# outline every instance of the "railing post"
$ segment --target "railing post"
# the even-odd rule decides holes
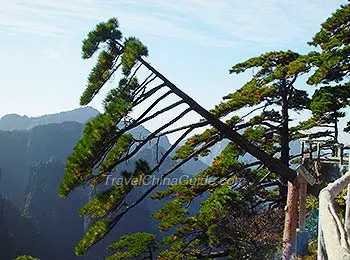
[[[309,143],[309,155],[311,161],[313,157],[313,147],[311,141]]]
[[[338,148],[339,150],[339,152],[338,152],[342,165],[343,163],[344,149],[343,150],[344,146],[343,144],[339,144]]]
[[[297,256],[304,256],[308,254],[308,233],[305,228],[306,224],[306,208],[307,186],[307,182],[305,178],[300,174],[298,174],[299,190],[299,228],[297,232],[297,236],[296,253]]]
[[[318,260],[328,259],[331,260],[350,260],[350,251],[349,244],[347,240],[347,233],[336,212],[334,208],[333,202],[335,198],[350,183],[350,171],[332,183],[328,184],[326,188],[322,189],[319,196],[319,235]]]

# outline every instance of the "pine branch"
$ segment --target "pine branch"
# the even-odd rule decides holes
[[[246,114],[241,117],[241,119],[243,119],[255,112],[261,109],[265,108],[269,105],[271,104],[268,102],[262,106],[256,107],[256,108],[251,110]]]
[[[133,107],[137,106],[138,105],[151,96],[159,90],[165,86],[165,84],[163,83],[159,85],[135,99],[133,103]]]
[[[157,77],[157,76],[152,74],[148,76],[143,83],[141,83],[137,90],[135,92],[133,96],[134,99],[141,91],[145,91],[146,88],[148,84],[149,84],[154,81]],[[149,79],[152,75],[153,77],[150,79]]]
[[[186,132],[181,135],[171,147],[167,150],[159,161],[159,162],[153,169],[152,168],[148,174],[150,175],[152,174],[160,168],[162,164],[173,150],[177,147],[180,142],[192,131],[194,130],[192,129],[188,129]]]
[[[166,107],[156,112],[150,116],[143,119],[144,120],[139,121],[140,125],[141,124],[150,120],[156,117],[161,114],[166,112],[182,104],[184,104],[184,101],[180,100],[181,101],[178,101],[169,106]],[[189,109],[191,110],[190,107]]]
[[[123,87],[123,91],[125,91],[125,89],[129,86],[131,82],[134,78],[136,75],[136,74],[141,67],[142,67],[142,62],[134,71],[133,73],[128,80],[128,81],[124,88]]]
[[[188,108],[179,115],[172,120],[166,124],[159,128],[144,139],[141,143],[141,144],[136,147],[133,151],[122,158],[110,166],[107,170],[107,171],[111,171],[113,169],[118,165],[123,162],[129,159],[137,153],[143,146],[147,144],[147,142],[155,138],[158,133],[165,129],[179,120],[185,115],[192,110],[190,109],[192,108]]]
[[[185,130],[189,128],[198,128],[203,127],[207,125],[209,125],[210,124],[206,121],[202,121],[200,122],[184,126],[169,130],[169,131],[162,132],[161,134],[157,135],[157,137],[161,137],[162,136],[171,134],[175,132],[182,131],[180,130]]]
[[[145,112],[140,115],[135,121],[139,124],[140,120],[148,114],[154,107],[166,97],[171,94],[173,93],[170,91],[169,91],[165,93],[160,97],[152,103],[153,104],[149,106],[145,111]]]

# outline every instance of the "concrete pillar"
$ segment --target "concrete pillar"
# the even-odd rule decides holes
[[[295,251],[296,233],[298,222],[298,178],[296,178],[294,183],[288,182],[287,207],[286,205],[285,219],[283,239],[283,245],[282,260],[291,260],[292,256]]]

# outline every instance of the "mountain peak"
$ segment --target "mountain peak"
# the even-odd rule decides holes
[[[5,115],[4,116],[0,118],[0,120],[16,119],[20,118],[24,118],[29,119],[28,116],[24,115],[25,116],[21,116],[17,114],[13,113]]]
[[[60,112],[59,113],[51,114],[35,117],[21,116],[17,114],[10,114],[3,116],[0,120],[0,130],[6,130],[4,131],[13,130],[27,130],[39,125],[42,125],[54,123],[60,123],[69,121],[73,121],[78,122],[83,124],[87,121],[93,118],[99,114],[99,111],[92,107],[89,106],[85,107],[81,107],[73,110]]]

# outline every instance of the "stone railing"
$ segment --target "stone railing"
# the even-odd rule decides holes
[[[318,260],[350,260],[349,234],[350,234],[350,183],[350,170],[345,175],[330,184],[320,192],[319,199],[319,217],[318,252]],[[343,222],[336,212],[334,205],[334,198],[341,193],[344,188],[348,187],[348,191],[346,199],[346,211]]]

